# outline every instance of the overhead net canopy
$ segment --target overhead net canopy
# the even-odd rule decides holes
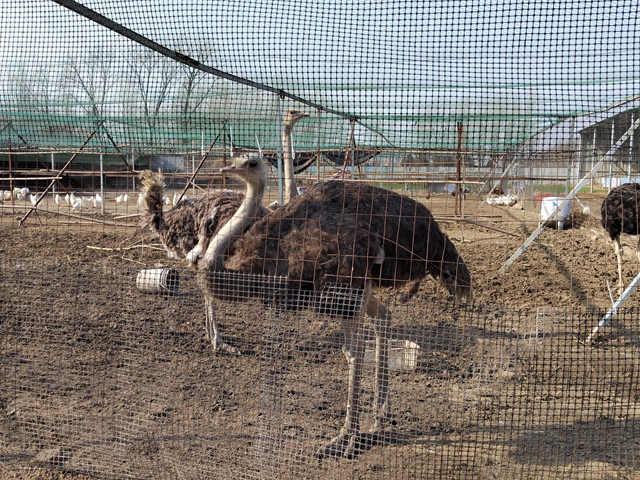
[[[564,119],[601,110],[637,95],[640,79],[636,3],[627,1],[442,2],[402,1],[297,2],[275,1],[87,1],[81,2],[36,0],[28,2],[3,2],[0,8],[0,130],[10,124],[14,145],[75,150],[97,126],[110,134],[115,144],[139,151],[180,152],[208,145],[223,131],[235,145],[276,150],[281,114],[288,107],[304,108],[312,118],[297,128],[295,142],[297,150],[342,149],[349,143],[365,149],[454,150],[462,143],[468,152],[505,152]],[[101,135],[90,141],[108,150],[114,146]]]

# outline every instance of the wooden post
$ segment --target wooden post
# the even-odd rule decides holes
[[[344,178],[344,174],[348,165],[349,165],[351,158],[351,148],[354,141],[354,137],[355,119],[351,119],[350,124],[350,130],[348,142],[345,154],[345,158],[343,166],[343,180]]]

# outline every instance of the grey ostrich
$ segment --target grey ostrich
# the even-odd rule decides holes
[[[618,264],[619,285],[619,295],[622,295],[624,288],[624,283],[622,275],[622,258],[623,252],[620,237],[621,233],[625,233],[631,235],[640,235],[640,184],[636,183],[626,183],[612,189],[601,205],[601,222],[603,227],[608,233],[610,237],[614,242],[614,246]],[[636,247],[636,254],[640,262],[640,238]]]
[[[292,139],[292,131],[295,124],[302,119],[309,116],[308,114],[299,110],[292,108],[286,110],[283,119],[283,129],[282,133],[283,153],[284,184],[283,201],[286,205],[290,200],[298,195],[296,182],[294,174],[293,144]]]
[[[355,314],[342,313],[342,322],[347,342],[343,349],[348,362],[348,395],[345,421],[340,433],[318,451],[318,457],[335,456],[353,457],[366,443],[375,442],[384,429],[388,413],[388,390],[387,331],[391,316],[386,307],[376,299],[373,293],[374,286],[398,287],[408,282],[414,282],[414,288],[427,273],[440,280],[449,291],[458,298],[472,299],[473,291],[469,271],[450,240],[441,230],[426,207],[412,199],[387,190],[366,185],[336,181],[317,184],[275,211],[254,222],[254,212],[263,188],[266,170],[260,161],[239,159],[226,169],[240,177],[248,184],[245,200],[232,219],[225,224],[210,242],[198,268],[209,272],[204,287],[204,294],[213,324],[215,298],[231,301],[246,301],[247,295],[256,294],[260,289],[250,285],[240,288],[216,280],[218,272],[234,272],[286,277],[291,289],[322,292],[325,287],[338,284],[365,291],[362,310]],[[360,432],[360,387],[364,349],[361,331],[365,314],[374,319],[373,326],[376,338],[374,421],[370,431]],[[275,300],[285,309],[307,308],[290,303],[286,297]],[[321,301],[310,307],[322,310]]]
[[[184,198],[167,212],[163,211],[164,182],[162,174],[146,170],[140,173],[141,186],[139,201],[143,209],[143,220],[156,233],[170,258],[184,259],[193,267],[197,266],[197,261],[205,251],[211,239],[234,215],[243,204],[244,195],[230,190],[217,190],[208,192],[195,199]],[[207,334],[214,350],[219,349],[233,353],[240,353],[237,349],[221,342],[217,333],[217,327],[206,322]],[[252,211],[252,222],[268,213],[267,209],[258,204]]]

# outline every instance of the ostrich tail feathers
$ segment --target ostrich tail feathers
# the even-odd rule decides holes
[[[154,230],[159,230],[162,220],[164,186],[161,172],[155,173],[149,170],[145,170],[140,173],[139,178],[141,183],[139,203],[143,210],[143,215],[147,223],[151,225]]]

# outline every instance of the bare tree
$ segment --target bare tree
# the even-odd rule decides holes
[[[78,58],[72,57],[67,61],[67,81],[69,85],[69,95],[80,110],[86,114],[97,119],[106,116],[106,106],[108,102],[108,97],[112,94],[114,89],[121,80],[122,71],[118,68],[115,55],[109,52],[98,50]]]
[[[51,133],[56,122],[54,116],[60,112],[58,97],[62,95],[62,88],[59,75],[50,66],[40,65],[33,66],[22,64],[16,70],[10,81],[12,88],[7,95],[8,103],[13,104],[14,108],[20,111],[22,118],[26,114],[32,115],[26,122],[32,122],[32,128],[40,131],[43,127]]]
[[[168,99],[176,81],[177,63],[151,50],[135,45],[127,59],[130,73],[129,80],[132,84],[140,102],[144,120],[149,131],[150,141],[154,143],[155,132],[158,127],[160,116],[163,106]]]
[[[204,102],[216,88],[219,78],[199,70],[180,63],[178,72],[179,78],[177,84],[179,100],[179,112],[182,134],[182,140],[185,144],[189,142],[188,134],[190,129],[192,116],[202,107]],[[208,46],[200,45],[194,48],[184,45],[177,49],[187,55],[193,58],[197,58],[200,62],[207,64],[211,62],[214,57],[214,53]]]

